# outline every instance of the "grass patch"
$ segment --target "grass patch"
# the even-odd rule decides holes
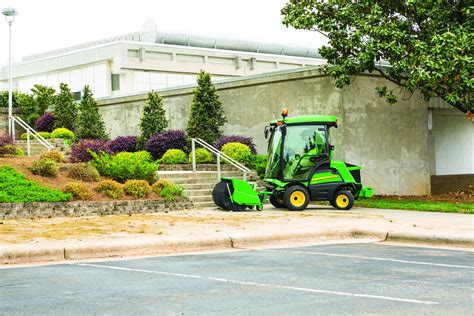
[[[364,207],[386,209],[417,210],[418,211],[442,212],[453,213],[463,213],[474,214],[474,205],[470,203],[463,203],[439,201],[434,201],[410,199],[383,199],[373,198],[371,199],[361,199],[355,202],[357,206]]]

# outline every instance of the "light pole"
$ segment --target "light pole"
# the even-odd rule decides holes
[[[9,89],[8,106],[9,104],[8,121],[9,135],[14,137],[15,131],[13,130],[12,109],[12,92],[13,87],[12,78],[12,57],[11,50],[12,52],[11,35],[11,30],[12,24],[17,14],[18,16],[18,11],[13,8],[5,8],[2,12],[6,19],[9,25]]]

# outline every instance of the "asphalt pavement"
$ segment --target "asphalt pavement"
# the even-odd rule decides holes
[[[255,249],[207,254],[167,256],[128,260],[77,263],[0,269],[0,314],[52,314],[56,315],[75,314],[104,314],[213,315],[345,315],[349,314],[434,315],[472,315],[474,308],[474,252],[465,251],[388,245],[383,243],[345,244],[273,249]]]

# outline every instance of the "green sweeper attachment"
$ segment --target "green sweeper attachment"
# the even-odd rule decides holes
[[[264,180],[266,190],[258,192],[256,186],[240,179],[224,178],[213,188],[213,199],[216,205],[224,209],[234,211],[242,211],[248,208],[255,208],[262,211],[267,195],[274,208],[287,208],[291,210],[302,210],[306,208],[310,201],[328,201],[334,207],[341,210],[349,210],[354,205],[354,201],[360,197],[370,197],[374,194],[372,188],[362,186],[360,173],[361,167],[333,159],[334,146],[329,143],[329,129],[337,126],[337,118],[333,116],[316,115],[287,118],[288,112],[285,108],[282,112],[282,119],[273,121],[265,129],[265,136],[268,141],[268,158]]]

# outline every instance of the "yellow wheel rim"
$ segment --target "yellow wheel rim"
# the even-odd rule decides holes
[[[336,198],[336,203],[338,207],[343,208],[347,207],[349,204],[349,197],[343,193]]]
[[[306,199],[305,195],[303,192],[299,191],[295,191],[290,195],[290,199],[291,203],[294,207],[300,207],[305,204]]]

